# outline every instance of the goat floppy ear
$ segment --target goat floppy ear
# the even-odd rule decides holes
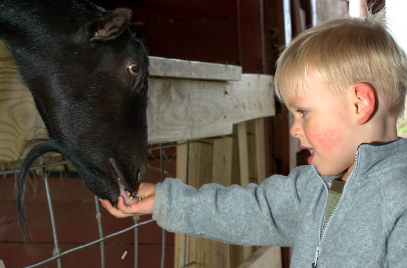
[[[105,41],[114,39],[121,35],[121,34],[132,18],[132,11],[127,8],[119,8],[108,12],[103,16],[89,22],[84,25],[83,30],[87,37],[90,42],[98,40],[101,41]]]
[[[356,83],[352,88],[352,93],[354,101],[353,101],[355,108],[355,113],[356,123],[362,125],[369,121],[374,114],[376,106],[376,96],[375,91],[371,85],[367,83]]]

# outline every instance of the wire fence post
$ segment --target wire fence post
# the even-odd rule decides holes
[[[98,197],[97,196],[93,197],[95,198],[96,216],[97,222],[98,222],[99,238],[103,238],[103,233],[101,219],[101,215],[99,206]],[[105,264],[104,249],[104,242],[102,241],[100,242],[101,260],[101,268],[105,268]]]
[[[134,262],[135,262],[134,267],[137,268],[138,268],[138,227],[135,227],[134,230],[134,248],[135,253]],[[137,225],[139,218],[139,216],[133,216],[134,224]]]
[[[54,249],[53,255],[59,255],[60,253],[60,249],[59,249],[57,236],[56,229],[54,214],[52,204],[49,186],[47,173],[45,167],[42,167],[42,170],[44,182],[46,190],[46,193],[48,205],[50,213],[51,222],[53,235],[54,243],[55,248]],[[61,262],[59,257],[57,260],[57,264],[58,268],[61,268]],[[43,164],[44,166],[44,159],[42,156],[40,160],[42,166]]]

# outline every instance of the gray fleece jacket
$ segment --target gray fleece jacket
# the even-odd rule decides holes
[[[357,151],[355,168],[347,180],[340,201],[328,222],[324,226],[324,215],[329,183],[333,178],[322,177],[312,165],[297,167],[287,176],[275,175],[268,178],[259,185],[250,184],[245,188],[235,185],[226,188],[216,184],[207,184],[197,190],[176,179],[168,179],[157,185],[156,194],[153,210],[153,217],[161,227],[169,231],[189,234],[240,245],[272,245],[294,247],[290,266],[294,268],[312,267],[312,263],[317,261],[317,268],[352,267],[372,268],[376,267],[407,268],[407,138],[379,145],[365,144],[360,145]]]

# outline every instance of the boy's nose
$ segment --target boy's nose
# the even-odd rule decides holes
[[[293,137],[298,138],[302,136],[303,132],[302,128],[299,123],[295,120],[290,129],[290,133]]]

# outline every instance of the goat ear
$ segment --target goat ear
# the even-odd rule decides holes
[[[108,12],[102,16],[85,24],[83,30],[87,37],[90,42],[98,40],[101,41],[105,41],[114,39],[121,35],[121,34],[132,18],[132,10],[125,8],[119,8]]]

